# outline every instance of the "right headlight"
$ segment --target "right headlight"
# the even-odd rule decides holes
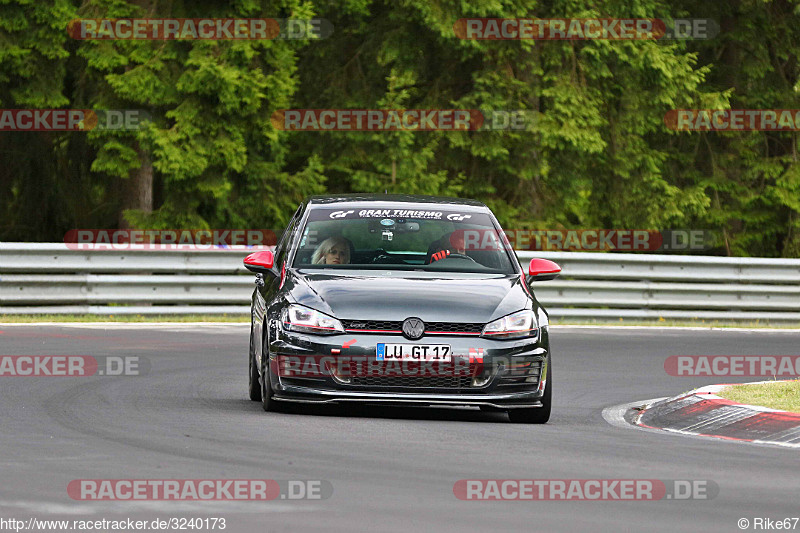
[[[296,304],[292,304],[283,310],[282,317],[283,327],[289,331],[318,334],[329,334],[344,333],[344,329],[340,321],[335,318],[310,308]]]
[[[498,339],[513,339],[538,336],[538,324],[534,312],[530,310],[522,310],[500,318],[489,323],[483,328],[482,335],[484,337]]]

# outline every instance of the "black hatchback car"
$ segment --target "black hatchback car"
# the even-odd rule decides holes
[[[483,204],[474,200],[404,195],[312,196],[300,205],[273,251],[254,252],[244,259],[244,266],[258,275],[252,299],[249,365],[249,393],[251,400],[262,402],[265,411],[275,410],[281,402],[322,403],[372,403],[473,406],[488,410],[507,410],[512,422],[546,423],[550,416],[553,383],[547,314],[535,298],[527,282],[556,278],[561,268],[546,259],[532,259],[527,277],[492,212]]]

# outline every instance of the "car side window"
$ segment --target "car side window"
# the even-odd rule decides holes
[[[276,259],[275,264],[277,268],[280,268],[288,254],[290,244],[292,240],[303,211],[303,205],[301,204],[295,213],[281,236],[281,237],[276,248]]]

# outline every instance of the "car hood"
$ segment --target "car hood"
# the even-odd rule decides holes
[[[403,320],[409,317],[417,317],[426,322],[458,322],[485,323],[518,310],[531,307],[531,299],[521,284],[525,282],[521,275],[473,274],[443,275],[439,273],[413,273],[397,271],[358,271],[326,273],[310,270],[289,272],[290,297],[298,303],[345,320]]]

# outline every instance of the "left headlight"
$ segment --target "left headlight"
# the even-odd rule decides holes
[[[530,337],[536,337],[538,334],[538,324],[534,312],[530,310],[522,310],[500,318],[487,324],[483,329],[482,334],[483,337],[499,339],[512,339]]]
[[[296,304],[292,304],[283,310],[282,317],[283,327],[289,331],[317,334],[331,334],[344,333],[344,329],[339,320],[335,318],[310,308]]]

